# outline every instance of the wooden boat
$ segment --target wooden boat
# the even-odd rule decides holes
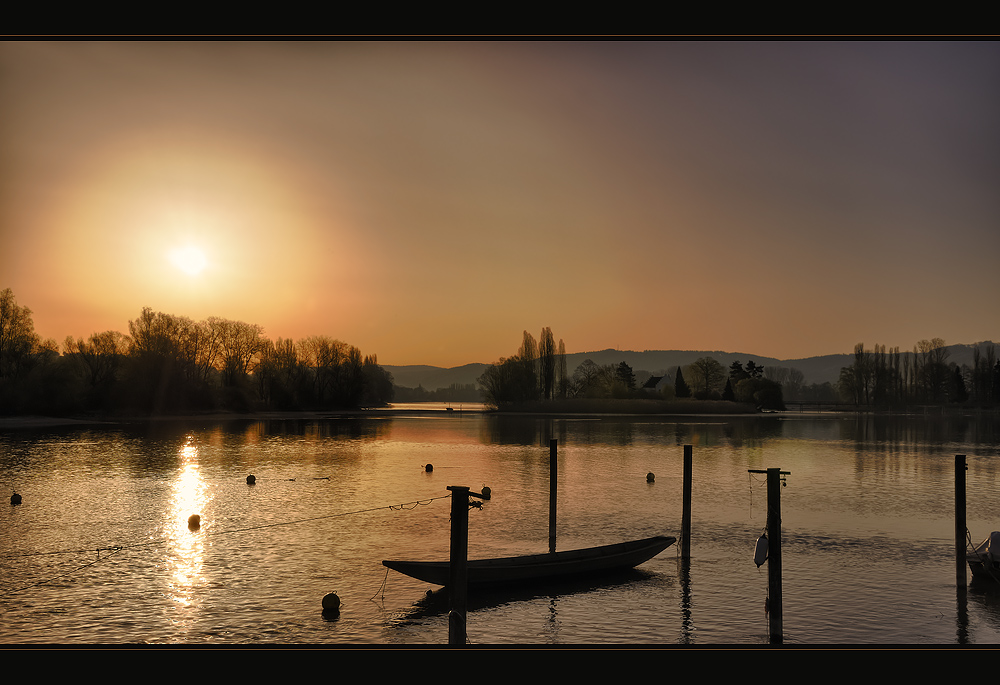
[[[556,581],[572,577],[610,572],[632,568],[652,558],[675,542],[677,538],[665,536],[655,536],[649,538],[596,547],[513,557],[473,560],[467,561],[467,581],[470,586],[509,584],[529,582]],[[428,583],[446,586],[449,582],[450,562],[383,560],[383,566]]]
[[[993,531],[989,537],[968,553],[966,558],[974,579],[988,579],[1000,582],[1000,531]]]

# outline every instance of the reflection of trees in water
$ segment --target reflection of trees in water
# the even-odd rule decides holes
[[[950,415],[932,411],[924,415],[857,414],[852,418],[840,422],[840,439],[855,443],[860,448],[870,451],[896,451],[903,445],[910,451],[940,454],[943,446],[949,443],[976,444],[996,444],[1000,439],[1000,425],[995,414]]]
[[[520,416],[500,413],[484,415],[481,425],[481,439],[484,444],[509,445],[535,445],[548,447],[550,439],[557,439],[560,444],[565,443],[567,437],[566,422],[552,417]]]
[[[757,443],[763,440],[781,437],[783,428],[781,420],[776,417],[698,417],[698,422],[662,421],[645,416],[560,417],[500,414],[486,414],[483,419],[481,440],[485,444],[546,446],[553,437],[564,443],[570,434],[574,443],[589,445],[605,444],[623,447],[649,442],[665,445],[678,445],[691,444],[703,446],[730,444],[737,446]]]

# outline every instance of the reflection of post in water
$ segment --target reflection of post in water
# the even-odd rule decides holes
[[[678,559],[678,573],[681,585],[681,628],[682,642],[689,645],[692,641],[693,626],[692,615],[692,600],[690,567],[691,563],[689,558],[682,557]]]

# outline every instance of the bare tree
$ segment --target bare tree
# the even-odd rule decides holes
[[[687,374],[693,388],[697,388],[697,392],[702,393],[707,397],[714,392],[720,392],[727,377],[726,369],[716,360],[711,357],[704,357],[698,359],[688,367]]]

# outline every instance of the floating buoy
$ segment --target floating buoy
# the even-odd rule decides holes
[[[648,472],[646,476],[646,482],[651,483],[655,481],[655,476],[652,472]]]
[[[22,496],[16,492],[12,494],[10,499],[11,505],[20,505],[22,501]]]
[[[482,494],[483,498],[483,499],[488,500],[491,498],[491,490],[492,489],[487,486],[483,486],[481,494]]]
[[[433,470],[433,465],[429,463],[425,466],[425,471],[428,472],[432,472]]]
[[[325,612],[340,612],[341,600],[335,591],[324,596],[322,600],[322,607]]]
[[[200,528],[200,515],[194,514],[189,517],[188,522],[188,526],[190,530],[195,530]]]
[[[768,540],[766,534],[761,534],[757,541],[754,556],[754,562],[758,568],[767,561],[768,553]]]
[[[246,477],[246,483],[249,485],[254,485],[256,481],[256,480],[255,476],[251,474]]]

